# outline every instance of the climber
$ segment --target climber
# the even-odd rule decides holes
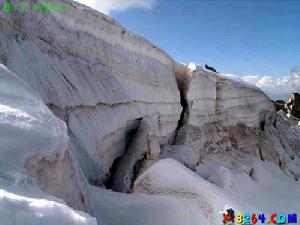
[[[216,69],[212,67],[207,65],[206,63],[205,65],[205,69],[218,73]]]

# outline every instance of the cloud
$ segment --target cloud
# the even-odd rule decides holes
[[[280,99],[287,100],[289,96],[292,92],[300,92],[300,73],[294,73],[288,76],[284,76],[280,78],[274,79],[273,78],[269,76],[265,76],[261,77],[255,85],[262,89],[263,90],[273,99]]]
[[[294,92],[300,92],[300,67],[295,67],[291,72],[289,75],[280,77],[275,79],[270,76],[263,76],[255,75],[238,77],[242,80],[257,86],[258,87],[264,91],[271,99],[276,100],[278,99],[287,100],[291,93]],[[236,77],[237,77],[237,76],[230,74],[224,74],[225,76]]]
[[[252,84],[256,84],[260,79],[260,77],[255,75],[250,75],[248,76],[241,77],[243,78],[241,79]]]
[[[103,13],[108,15],[109,14],[113,11],[124,11],[131,8],[135,8],[152,9],[156,2],[156,0],[75,0],[81,3],[91,7]]]

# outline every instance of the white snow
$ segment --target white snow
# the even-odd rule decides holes
[[[24,82],[2,65],[0,65],[0,212],[1,224],[6,225],[50,225],[57,224],[61,225],[78,224],[95,225],[97,220],[84,213],[73,210],[60,200],[45,194],[35,185],[35,181],[30,176],[25,168],[26,164],[29,160],[38,159],[42,157],[62,157],[66,150],[68,141],[65,124],[54,116],[39,97]]]
[[[130,194],[118,193],[98,188],[92,188],[91,193],[92,191],[91,197],[94,201],[94,212],[97,219],[102,220],[104,224],[115,225],[182,225],[191,225],[202,224],[205,218],[204,216],[198,208],[188,203],[188,201],[171,196],[161,195],[163,196],[156,196],[137,193]]]
[[[231,196],[225,195],[223,190],[205,180],[173,159],[164,159],[155,164],[147,170],[139,177],[135,183],[135,191],[149,194],[174,197],[179,199],[187,204],[192,208],[194,208],[194,213],[202,215],[201,224],[220,224],[222,221],[222,217],[219,213],[227,203],[232,206],[237,210],[243,210],[242,202],[238,202]],[[197,224],[196,221],[190,221],[190,223],[186,223],[186,225],[190,225]],[[180,215],[178,215],[179,219]]]
[[[300,177],[299,167],[299,136],[275,116],[273,104],[259,89],[238,79],[226,78],[192,63],[187,65],[176,62],[164,52],[144,39],[133,34],[111,19],[87,7],[71,3],[73,11],[63,14],[58,13],[15,15],[14,19],[1,15],[0,24],[1,56],[11,70],[17,73],[18,78],[4,66],[0,66],[0,225],[58,225],[77,224],[96,225],[96,220],[87,214],[71,209],[61,200],[50,195],[61,197],[72,207],[90,212],[98,219],[98,224],[117,225],[207,225],[220,225],[223,217],[218,213],[227,205],[232,206],[236,212],[284,212],[291,213],[300,210],[299,202],[300,196],[299,182],[294,181],[293,177]],[[123,171],[132,173],[145,152],[154,161],[162,157],[173,157],[182,163],[169,159],[161,160],[143,173],[137,180],[132,194],[116,193],[103,188],[89,185],[88,181],[101,184],[104,178],[108,177],[115,159],[123,156],[124,166],[118,166]],[[136,141],[125,150],[126,141],[135,124],[146,117],[151,117],[153,132],[145,131],[140,141],[136,133]],[[166,145],[174,135],[182,111],[178,86],[186,100],[187,108],[183,126],[178,132],[176,145]],[[67,129],[64,123],[55,117],[45,105],[41,98],[49,105],[58,116],[68,122],[68,129],[72,142],[68,145]],[[265,162],[253,157],[259,151],[265,158]],[[19,33],[28,35],[23,41]],[[122,155],[127,151],[130,160]],[[283,169],[274,164],[279,161]],[[28,82],[28,87],[18,76]],[[183,164],[194,170],[187,169]]]
[[[188,67],[189,70],[194,71],[198,68],[197,67],[195,63],[191,62],[192,63],[189,63],[187,67]]]
[[[222,217],[219,213],[226,205],[230,205],[235,211],[235,213],[265,213],[266,217],[274,213],[294,213],[300,211],[300,205],[297,199],[300,199],[300,184],[284,174],[278,167],[271,163],[260,161],[253,157],[245,157],[245,166],[237,166],[230,169],[214,163],[203,165],[197,168],[197,173],[193,172],[174,160],[170,159],[161,160],[148,169],[139,177],[135,183],[135,191],[150,194],[156,196],[172,196],[181,200],[185,199],[190,208],[196,207],[195,212],[200,215],[204,215],[204,219],[202,218],[201,224],[210,224],[217,225],[222,223]],[[254,168],[253,179],[246,173],[252,168]],[[196,221],[190,221],[185,224],[197,225]]]
[[[52,224],[66,225],[75,224],[73,225],[90,224],[96,224],[95,219],[82,212],[76,212],[64,204],[42,198],[33,198],[27,197],[13,193],[0,189],[0,206],[1,224],[9,225],[13,224],[20,225],[54,225]]]

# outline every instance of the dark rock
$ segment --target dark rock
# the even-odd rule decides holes
[[[295,92],[293,93],[292,93],[288,101],[285,105],[285,107],[287,111],[287,113],[288,113],[295,117],[300,119],[300,94]]]
[[[274,103],[274,104],[276,111],[284,110],[285,112],[285,106],[286,102],[283,100],[276,100]]]

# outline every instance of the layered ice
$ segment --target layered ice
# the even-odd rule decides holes
[[[24,82],[4,66],[0,64],[0,153],[0,209],[1,223],[8,225],[17,224],[32,225],[49,224],[63,224],[61,225],[77,224],[96,225],[96,220],[85,213],[76,211],[68,206],[61,200],[43,193],[37,185],[37,182],[32,175],[26,168],[28,164],[36,163],[34,161],[43,158],[61,160],[67,150],[68,146],[67,128],[64,123],[55,117],[45,105],[40,97]]]
[[[300,152],[299,123],[284,115],[276,114],[272,102],[260,89],[242,82],[205,69],[195,63],[183,64],[175,61],[162,50],[127,30],[110,18],[72,1],[60,1],[70,5],[70,12],[0,14],[0,62],[7,66],[0,66],[0,215],[7,224],[83,224],[132,225],[136,224],[161,225],[169,224],[180,225],[210,224],[217,225],[223,221],[220,212],[227,203],[237,211],[270,213],[274,210],[290,213],[299,210],[299,202]]]

